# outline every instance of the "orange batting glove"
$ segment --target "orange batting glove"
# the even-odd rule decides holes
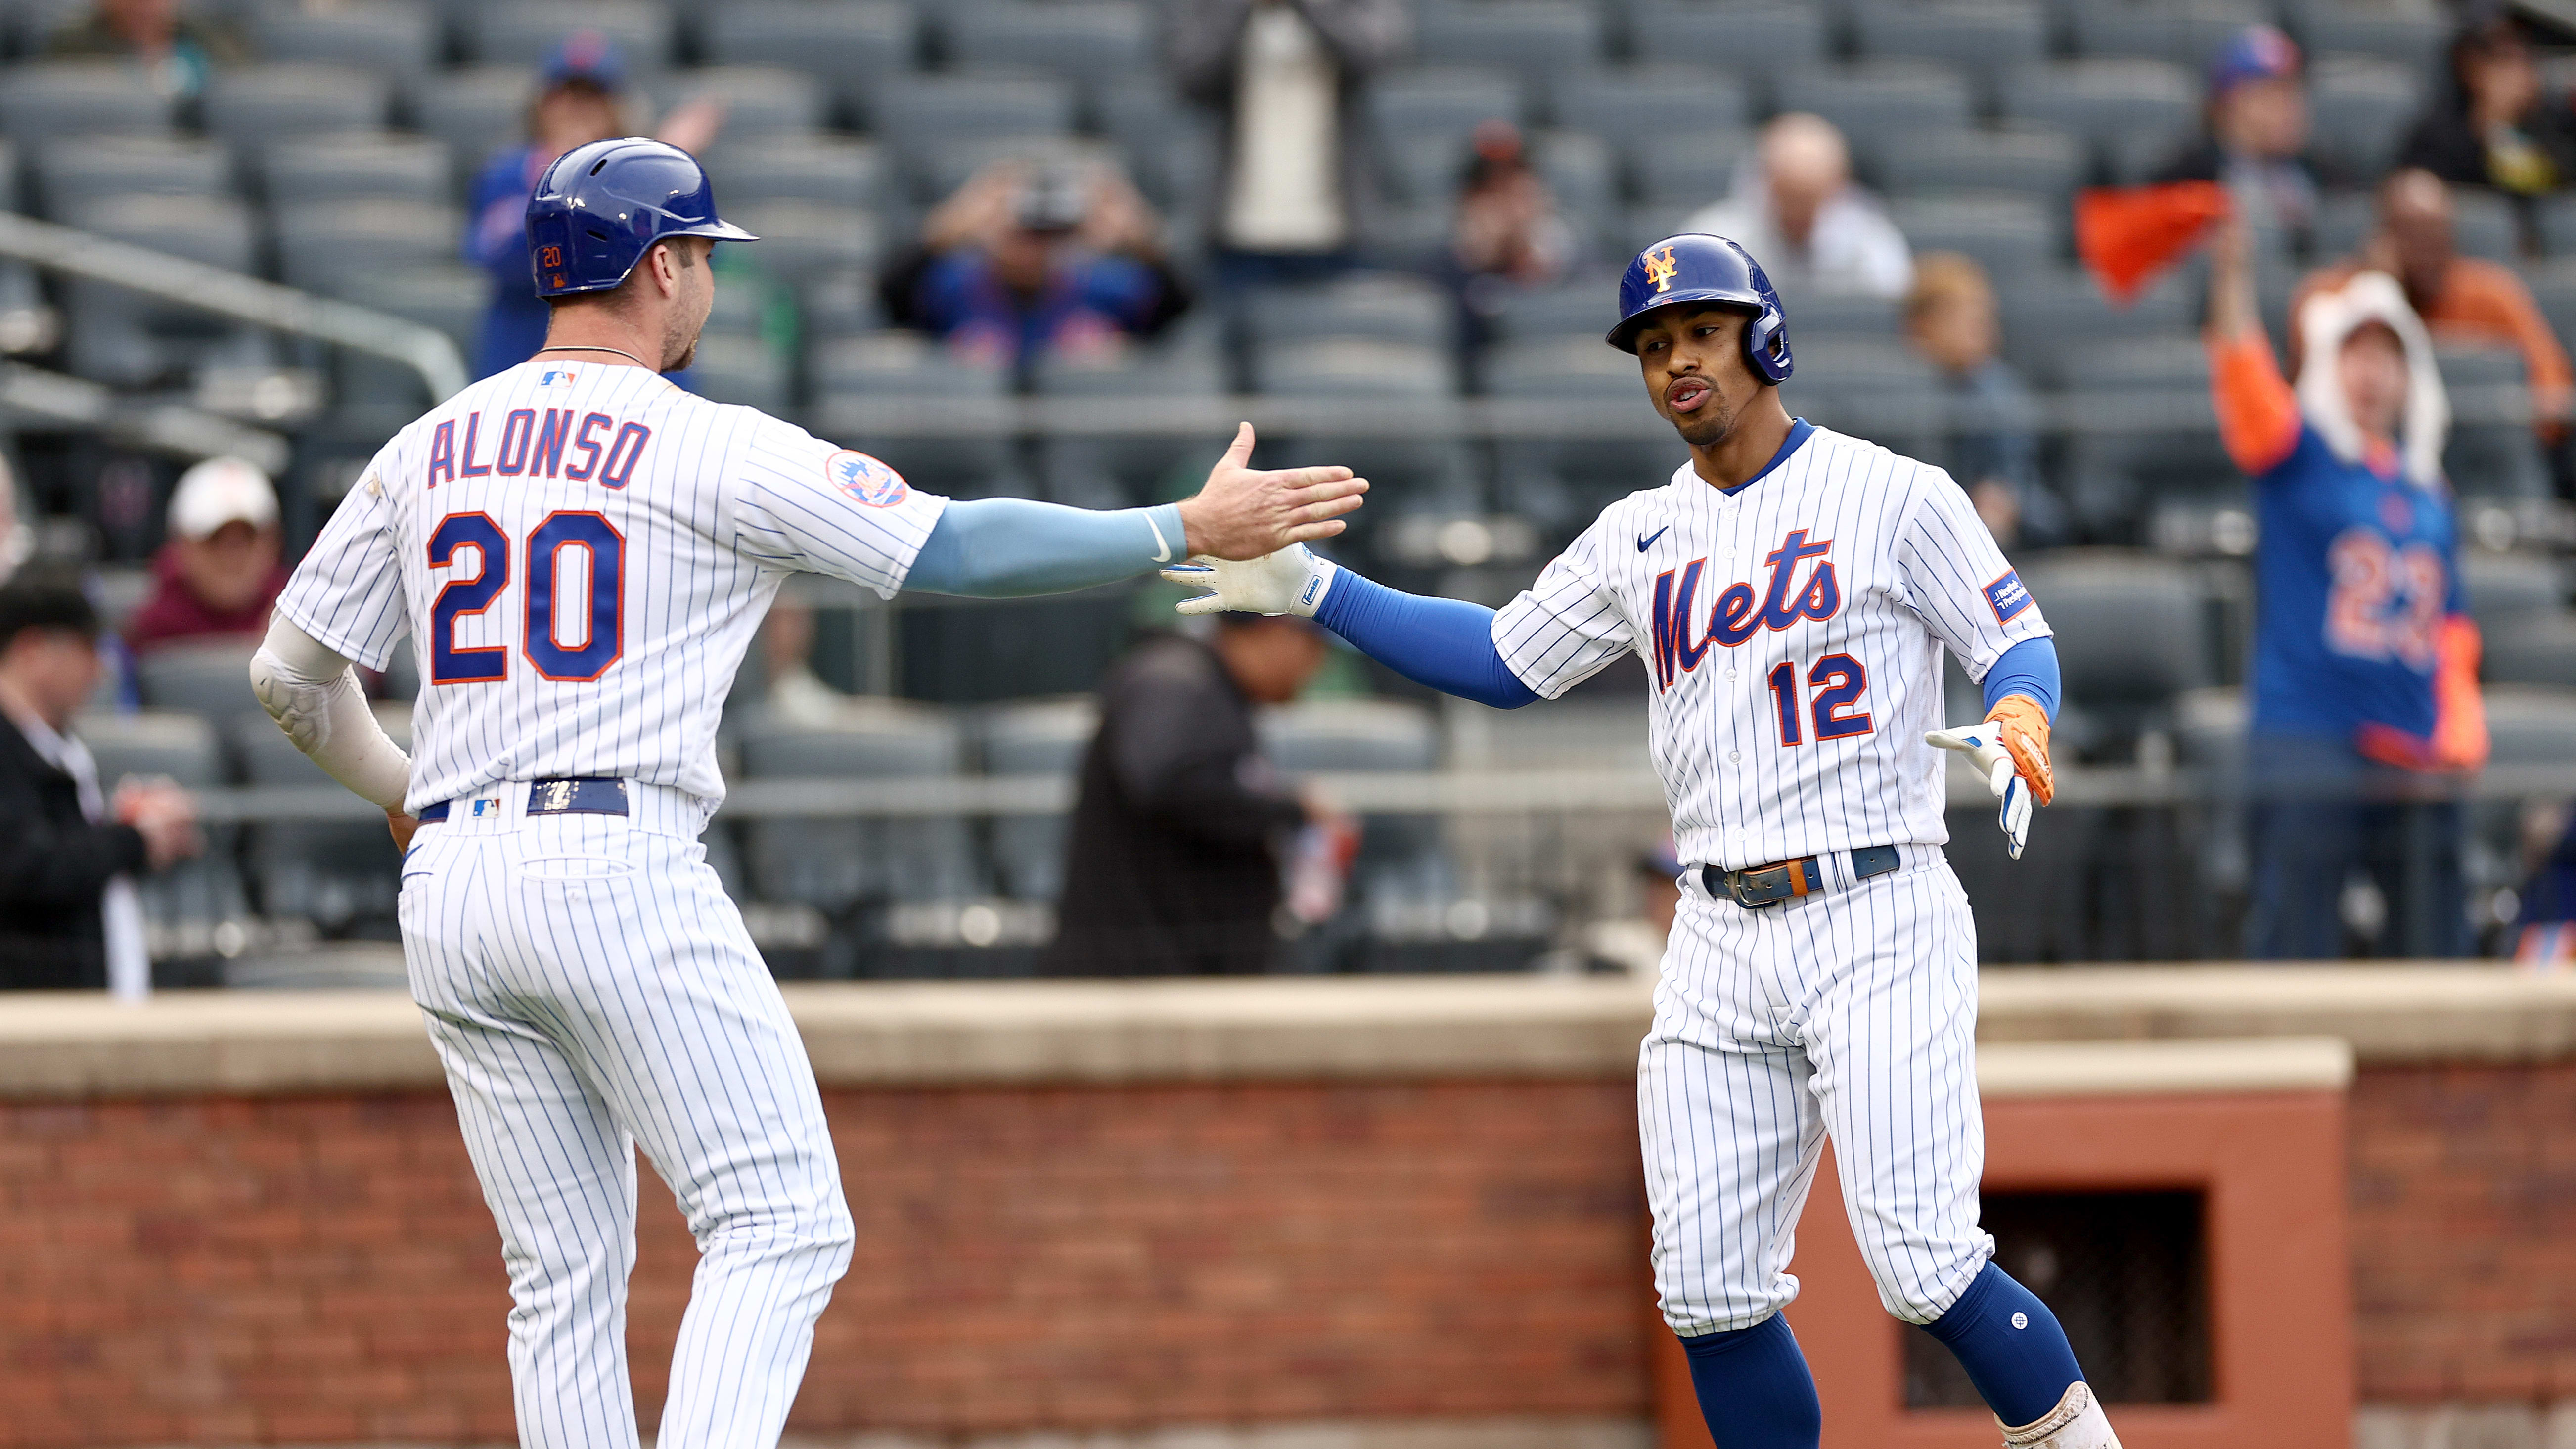
[[[1998,742],[2011,754],[2018,775],[2032,791],[2039,805],[2045,806],[2053,802],[2053,769],[2050,756],[2051,724],[2043,707],[2025,695],[2011,694],[1999,699],[1985,719],[1999,728]]]

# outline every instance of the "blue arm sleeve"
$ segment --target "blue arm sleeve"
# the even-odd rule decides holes
[[[2041,637],[2024,640],[2003,652],[1982,681],[1982,697],[1989,711],[2006,694],[2022,694],[2038,702],[2053,724],[2058,713],[2061,684],[2059,661],[2051,638]]]
[[[1342,568],[1317,611],[1317,621],[1407,678],[1443,692],[1499,708],[1518,708],[1539,698],[1509,669],[1492,640],[1493,610],[1468,602],[1410,595],[1381,585]]]
[[[996,498],[951,502],[944,509],[904,581],[905,590],[959,596],[998,598],[1066,592],[1118,581],[1182,559],[1187,552],[1178,503],[1143,509],[1096,511],[1020,499]]]

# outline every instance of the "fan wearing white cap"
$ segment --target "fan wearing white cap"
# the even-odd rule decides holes
[[[278,497],[265,472],[241,458],[221,457],[200,462],[182,474],[168,509],[168,541],[152,563],[156,584],[150,597],[127,621],[124,638],[137,655],[170,643],[239,636],[251,642],[266,630],[269,612],[289,577],[282,565]]]

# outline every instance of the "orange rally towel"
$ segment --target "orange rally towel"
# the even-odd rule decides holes
[[[2075,233],[2078,255],[2114,301],[2125,306],[2147,284],[2191,247],[2210,223],[2227,215],[2232,207],[2226,188],[2217,182],[2188,181],[2131,187],[2085,188],[2075,201]]]

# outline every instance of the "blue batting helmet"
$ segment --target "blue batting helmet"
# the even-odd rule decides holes
[[[1623,274],[1619,290],[1620,320],[1604,337],[1611,346],[1634,353],[1634,332],[1647,314],[1661,307],[1687,304],[1725,306],[1752,314],[1742,336],[1745,362],[1758,378],[1775,385],[1788,379],[1793,369],[1781,300],[1761,267],[1737,242],[1715,235],[1687,233],[1661,240],[1638,254]]]
[[[655,242],[675,235],[750,242],[759,238],[718,218],[710,182],[700,164],[686,152],[659,141],[633,137],[592,142],[566,153],[546,169],[530,199],[525,217],[536,293],[543,298],[616,289]]]

